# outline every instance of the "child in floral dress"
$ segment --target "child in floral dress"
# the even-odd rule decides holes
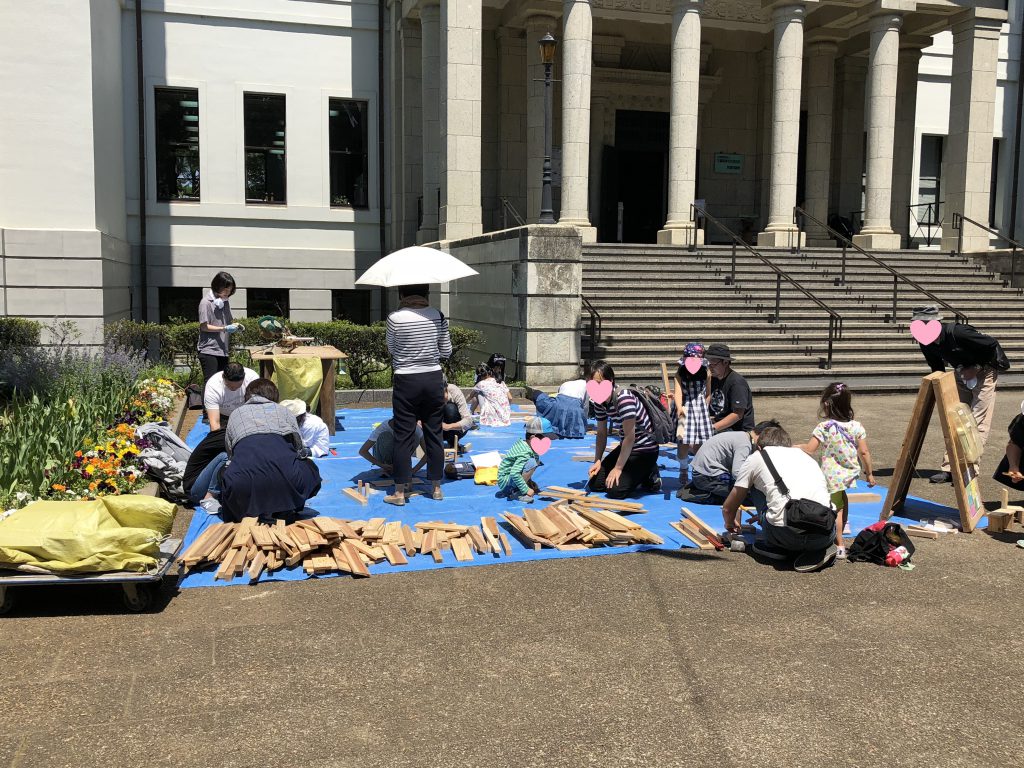
[[[846,489],[854,487],[862,469],[865,474],[868,486],[873,487],[875,483],[865,430],[861,423],[854,420],[851,391],[844,383],[836,382],[826,387],[820,399],[819,418],[825,419],[816,426],[809,441],[800,447],[812,456],[820,451],[819,459],[833,504],[839,513],[836,528],[837,559],[845,559],[846,552],[843,534],[848,532],[848,500]]]

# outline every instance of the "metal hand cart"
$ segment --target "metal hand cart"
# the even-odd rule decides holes
[[[122,571],[75,575],[41,574],[24,573],[0,568],[0,616],[9,613],[15,606],[15,593],[18,587],[48,585],[83,585],[116,584],[122,586],[124,606],[131,612],[145,611],[152,603],[155,590],[171,570],[182,543],[182,538],[167,538],[161,543],[157,565],[145,573]]]

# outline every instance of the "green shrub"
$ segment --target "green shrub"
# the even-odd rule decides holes
[[[22,347],[35,346],[39,344],[40,332],[42,328],[41,323],[18,317],[0,317],[0,350],[5,350]]]
[[[105,343],[119,346],[145,350],[161,344],[165,327],[157,323],[149,323],[139,322],[129,319],[123,319],[104,325],[104,337]]]

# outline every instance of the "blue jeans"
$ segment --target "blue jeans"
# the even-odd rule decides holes
[[[195,505],[199,504],[209,493],[215,497],[219,496],[220,471],[227,461],[227,454],[223,452],[215,457],[202,471],[196,479],[190,491],[190,501]]]

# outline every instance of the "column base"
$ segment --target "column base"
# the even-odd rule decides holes
[[[852,239],[854,244],[866,250],[899,250],[901,246],[901,239],[899,234],[892,232],[873,232],[863,233],[854,235]]]
[[[704,245],[704,231],[692,225],[680,227],[672,227],[659,230],[657,234],[657,244],[690,246],[691,245]]]
[[[768,229],[762,232],[757,235],[757,247],[792,248],[806,245],[806,235],[795,227],[782,229]]]
[[[428,243],[436,242],[438,239],[438,234],[436,230],[421,229],[417,231],[416,238],[416,245],[422,245]]]
[[[587,222],[578,223],[571,220],[559,219],[556,224],[562,226],[573,226],[581,236],[581,240],[585,244],[597,242],[597,228],[591,225]]]
[[[829,238],[806,238],[806,246],[810,248],[833,248],[837,247],[836,240]]]

